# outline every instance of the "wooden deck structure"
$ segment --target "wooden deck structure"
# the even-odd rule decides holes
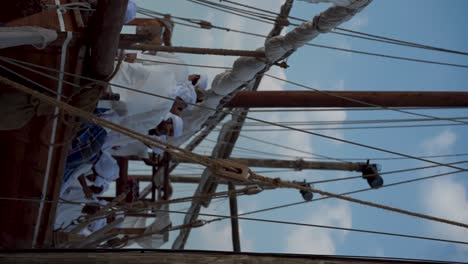
[[[25,126],[19,129],[6,131],[0,131],[0,144],[2,148],[0,155],[0,165],[2,169],[2,183],[0,187],[0,196],[8,198],[19,198],[57,200],[70,141],[80,123],[67,125],[59,118],[56,128],[55,145],[49,146],[55,115],[34,116]],[[0,248],[12,249],[50,246],[52,241],[52,226],[55,220],[55,203],[44,203],[42,208],[39,202],[12,200],[0,200],[0,207],[4,216],[0,220]],[[113,51],[107,46],[108,51],[113,53],[110,60],[102,60],[98,66],[91,63],[93,56],[85,58],[87,48],[94,45],[95,49],[99,45],[108,45],[109,40],[118,39],[122,25],[115,23],[100,23],[98,18],[94,24],[94,32],[100,27],[104,27],[107,33],[96,36],[88,43],[77,43],[67,47],[65,60],[64,71],[81,75],[86,65],[89,70],[88,77],[101,77],[110,74],[113,69],[115,47]],[[3,56],[59,70],[62,51],[61,45],[40,49],[24,46],[10,48],[0,50],[0,56]],[[50,9],[24,17],[17,17],[13,20],[7,22],[4,26],[37,26],[54,30],[61,32],[57,9]],[[52,90],[56,90],[58,86],[58,81],[54,80],[2,62],[2,65]],[[80,34],[93,27],[85,28],[80,13],[70,11],[63,14],[65,30]],[[92,111],[100,96],[99,87],[94,86],[84,93],[69,102],[77,106],[88,105],[87,110]],[[110,14],[122,17],[126,7],[126,1],[122,1],[112,4],[110,0],[100,1],[96,14]],[[21,84],[43,91],[44,90],[23,79],[3,70],[0,74]],[[63,95],[68,96],[77,92],[77,88],[63,83]],[[79,78],[65,76],[63,80],[80,85],[85,85]],[[55,5],[55,0],[42,1],[50,5]],[[58,73],[43,70],[44,73],[53,74],[58,78]],[[2,93],[10,90],[6,87],[0,87]],[[102,65],[111,65],[109,72],[109,67],[103,70]],[[105,11],[99,8],[102,4],[106,5]],[[11,13],[22,13],[13,9]],[[70,2],[61,0],[62,4]]]
[[[2,183],[0,187],[0,193],[1,197],[18,198],[52,199],[57,199],[62,177],[56,175],[62,175],[67,151],[67,144],[59,144],[53,150],[51,158],[54,166],[50,166],[48,185],[46,193],[42,193],[43,186],[46,176],[48,154],[49,148],[48,144],[52,129],[53,122],[51,116],[33,117],[27,125],[20,129],[9,131],[0,131],[0,144],[2,148],[0,155],[0,164],[3,172]],[[0,248],[30,248],[33,244],[33,238],[38,217],[40,203],[8,200],[0,200],[0,206],[4,215],[0,220]],[[15,47],[1,50],[0,55],[11,58],[57,69],[59,68],[61,52],[61,48],[47,48],[43,50],[39,50],[28,47]],[[5,26],[18,26],[35,25],[60,31],[58,18],[56,10],[49,10],[9,22]],[[79,57],[79,47],[70,47],[67,51],[68,55],[65,65],[65,71],[81,73],[83,59]],[[58,81],[30,73],[25,70],[12,66],[7,66],[11,69],[34,80],[39,83],[55,91]],[[56,143],[65,143],[73,134],[73,128],[59,123],[56,132]],[[43,227],[49,226],[53,223],[55,215],[55,206],[51,204],[44,204],[42,216]],[[69,30],[78,31],[73,22],[73,13],[69,12],[64,15],[65,27]],[[35,87],[30,83],[10,74],[2,72],[3,75],[27,86]],[[50,234],[46,228],[41,228],[38,240],[43,241]],[[63,86],[64,95],[70,95],[73,90],[68,84]],[[76,81],[70,78],[66,78],[67,81]],[[48,1],[50,5],[55,1]],[[3,92],[7,88],[2,87]]]
[[[64,251],[16,252],[4,253],[0,252],[0,262],[7,263],[28,264],[83,263],[100,263],[98,264],[111,263],[115,264],[136,262],[144,264],[148,263],[155,264],[200,264],[213,263],[236,264],[340,264],[405,264],[422,263],[445,264],[449,263],[456,264],[455,262],[428,261],[422,260],[379,258],[351,257],[337,256],[315,255],[276,254],[270,253],[238,253],[215,251],[191,251],[157,250],[150,251],[140,250],[88,251],[84,250],[78,251]]]
[[[52,227],[55,220],[56,203],[40,203],[39,200],[54,201],[58,200],[69,145],[80,123],[60,118],[54,121],[55,115],[49,114],[44,116],[34,116],[25,126],[15,130],[0,131],[0,144],[2,148],[0,155],[0,165],[3,171],[0,189],[0,197],[9,199],[0,199],[0,207],[4,216],[0,220],[0,249],[50,248],[54,246],[54,239]],[[137,35],[120,34],[123,24],[117,22],[123,20],[128,0],[98,0],[93,12],[74,9],[62,13],[64,28],[60,27],[59,11],[55,8],[56,0],[16,0],[5,3],[6,9],[0,11],[0,21],[5,26],[36,26],[56,30],[59,38],[42,50],[27,46],[14,47],[0,50],[0,56],[31,63],[57,70],[60,69],[62,53],[66,50],[64,71],[103,81],[107,81],[113,72],[117,49],[129,46],[135,43],[145,43],[155,45],[170,45],[173,25],[169,19],[136,19],[129,24],[137,27]],[[63,80],[88,89],[81,89],[63,82],[63,101],[67,96],[68,103],[87,111],[93,111],[105,87],[81,78],[65,75]],[[54,75],[55,79],[49,78],[0,60],[1,65],[38,83],[38,86],[6,70],[0,69],[0,75],[25,86],[44,91],[41,85],[57,92],[59,73],[41,69],[37,70],[48,75]],[[127,162],[121,161],[123,178],[117,183],[121,194],[127,180]],[[69,31],[73,35],[64,51],[62,46],[68,34]],[[55,144],[49,144],[54,125],[56,129]],[[87,2],[84,0],[59,0],[60,4],[75,2]],[[11,87],[0,87],[0,93],[9,92]]]

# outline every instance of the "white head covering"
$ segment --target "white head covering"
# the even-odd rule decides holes
[[[172,119],[173,123],[174,132],[174,136],[172,137],[178,137],[182,136],[183,130],[183,121],[180,117],[169,112],[166,116],[166,120],[168,119]]]
[[[151,149],[155,154],[159,155],[163,153],[164,152],[164,148],[152,147],[151,146]],[[163,135],[159,136],[152,136],[154,137],[161,141],[165,142],[167,141],[167,137],[166,135]]]
[[[188,104],[187,109],[187,110],[191,110],[193,109],[193,105],[194,103],[195,105],[197,96],[194,87],[191,83],[190,81],[185,81],[177,84],[175,89],[174,92],[174,98],[178,96],[179,97]]]
[[[103,178],[109,182],[111,182],[119,178],[119,167],[116,160],[108,153],[104,151],[103,151],[100,158],[99,159],[94,166],[95,169],[99,176]]]
[[[89,185],[93,185],[98,187],[103,186],[106,184],[107,184],[107,180],[104,178],[100,176],[97,176],[95,181],[91,184]]]
[[[108,204],[109,202],[105,200],[98,200],[98,203],[102,206],[104,206]]]
[[[92,170],[92,165],[88,163],[87,163],[78,167],[72,172],[70,177],[63,183],[62,184],[60,193],[60,197],[62,197],[65,193],[65,192],[71,188],[78,186],[80,186],[78,180],[77,180],[79,176],[84,175],[82,174],[87,175],[90,173],[92,173],[91,168]],[[88,182],[87,178],[85,176],[85,178]]]
[[[207,90],[208,84],[208,76],[205,74],[200,74],[199,73],[200,77],[197,82],[194,86],[195,87],[197,87],[203,90]]]

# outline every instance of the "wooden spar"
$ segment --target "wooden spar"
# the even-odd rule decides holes
[[[136,43],[143,42],[150,40],[149,36],[144,35],[132,34],[120,34],[118,41],[119,45],[125,46],[132,45]],[[70,40],[68,45],[71,47],[84,45],[88,37],[85,33],[77,32],[73,32],[73,36]],[[57,32],[57,39],[47,45],[46,49],[60,47],[67,36],[67,33],[63,32]],[[25,48],[29,49],[33,51],[33,47],[26,46]]]
[[[126,192],[126,187],[128,180],[128,159],[120,157],[122,158],[116,158],[119,168],[119,177],[116,181],[116,197],[122,193]]]
[[[92,36],[90,46],[92,54],[90,58],[89,65],[94,65],[89,73],[90,77],[102,80],[109,77],[112,73],[114,68],[114,60],[119,43],[119,36],[122,29],[124,16],[127,8],[128,0],[115,1],[113,0],[100,0],[97,5],[95,14],[93,16],[91,24],[94,25],[90,28],[91,36]]]
[[[84,250],[36,251],[4,252],[0,253],[0,262],[5,263],[30,264],[51,264],[74,263],[112,263],[116,264],[133,262],[137,262],[143,264],[151,263],[166,264],[201,264],[212,263],[235,264],[241,263],[248,264],[278,264],[282,263],[293,264],[409,264],[424,263],[420,260],[359,257],[346,257],[319,255],[287,254],[257,253],[236,253],[217,251],[184,251],[158,250],[148,250],[140,249],[136,250],[128,249],[107,251],[102,250]],[[439,262],[429,261],[430,263],[443,264],[448,264],[454,262]]]
[[[241,252],[240,236],[239,227],[239,219],[237,218],[238,214],[237,197],[236,193],[235,192],[236,188],[234,183],[229,181],[228,186],[228,190],[233,193],[229,196],[229,202],[230,208],[232,235],[233,251],[236,252]]]
[[[361,162],[333,162],[311,161],[306,161],[301,159],[295,160],[288,160],[266,159],[242,158],[229,158],[229,162],[230,161],[241,163],[251,167],[276,168],[288,168],[293,169],[297,171],[315,169],[313,170],[328,170],[351,171],[361,171],[362,166],[366,164]],[[181,161],[187,163],[192,163],[194,162],[188,161]]]
[[[128,46],[124,45],[119,45],[119,49],[120,48],[132,50],[157,51],[179,53],[185,53],[207,55],[212,55],[233,56],[240,56],[261,58],[265,58],[265,53],[262,51],[237,50],[219,49],[202,48],[188,47],[161,46],[157,45],[141,44],[136,44]]]
[[[243,91],[236,94],[225,107],[250,107],[254,108],[271,107],[362,107],[371,106],[351,100],[357,100],[371,104],[386,107],[468,107],[468,92],[451,92],[439,91],[435,92],[415,91],[326,91],[326,93],[311,91],[259,91],[255,92]]]
[[[178,175],[170,175],[170,182],[173,183],[181,183],[192,184],[196,184],[200,183],[200,177],[196,177],[187,175],[180,175],[176,174]],[[152,181],[152,176],[150,175],[135,174],[133,175],[129,175],[129,177],[137,181],[144,182],[148,182]],[[227,182],[225,181],[220,181],[217,183],[222,184],[227,184]],[[240,185],[244,185],[241,183],[237,184]]]

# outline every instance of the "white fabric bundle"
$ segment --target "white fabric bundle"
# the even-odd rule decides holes
[[[211,89],[206,93],[205,98],[200,107],[190,111],[184,111],[182,114],[185,129],[182,137],[170,139],[169,142],[175,145],[181,145],[199,131],[202,126],[214,112],[204,107],[216,108],[224,97],[232,93],[240,86],[251,80],[262,70],[267,66],[265,61],[250,57],[240,57],[233,63],[233,68],[215,76],[211,84]],[[257,49],[259,51],[265,51],[267,61],[274,62],[283,57],[286,53],[299,48],[316,37],[322,32],[327,32],[352,18],[356,14],[368,5],[373,0],[354,0],[351,4],[345,7],[336,6],[329,8],[311,21],[305,22],[299,26],[290,31],[284,36],[278,36],[266,40],[264,47]]]
[[[186,62],[173,53],[159,52],[155,55],[151,55],[142,53],[137,53],[137,63],[144,65],[159,65],[167,69],[175,74],[176,82],[182,82],[187,80],[188,75],[188,67],[186,66]]]
[[[152,55],[140,53],[137,53],[137,63],[150,66],[155,65],[159,67],[162,67],[174,74],[175,79],[177,84],[175,88],[173,96],[177,96],[181,97],[184,101],[190,104],[194,104],[196,101],[196,94],[193,86],[188,80],[188,67],[183,65],[187,63],[174,54],[165,52],[158,52],[157,55]],[[188,105],[188,110],[192,109],[192,105]]]
[[[54,30],[38,27],[26,26],[21,27],[0,27],[0,49],[5,48],[26,45],[32,45],[39,49],[45,48],[49,42],[51,42],[57,39],[57,34]]]

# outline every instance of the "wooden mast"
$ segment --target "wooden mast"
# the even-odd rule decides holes
[[[220,133],[217,144],[213,149],[212,156],[214,158],[229,158],[232,152],[234,146],[239,136],[240,132],[235,130],[242,127],[248,113],[248,108],[244,107],[239,109],[233,110],[236,114],[231,121],[224,125]],[[235,193],[229,197],[230,202],[231,224],[233,247],[234,252],[240,252],[241,250],[238,219],[236,218],[237,214],[237,199]],[[216,178],[210,170],[206,169],[202,174],[200,183],[194,196],[215,192],[217,187]],[[190,207],[189,212],[193,212],[192,214],[188,215],[184,218],[184,225],[193,222],[197,219],[202,203],[205,207],[209,204],[209,200],[203,202],[195,201]],[[172,247],[174,249],[183,249],[190,233],[191,228],[186,228],[181,230]],[[293,1],[291,0],[286,0],[281,9],[277,19],[278,22],[289,16]],[[284,23],[276,23],[275,25],[268,35],[269,38],[279,35],[284,27]],[[263,75],[259,75],[255,80],[250,90],[255,92],[258,88],[263,77]],[[229,183],[228,187],[230,191],[236,190],[234,184]]]

